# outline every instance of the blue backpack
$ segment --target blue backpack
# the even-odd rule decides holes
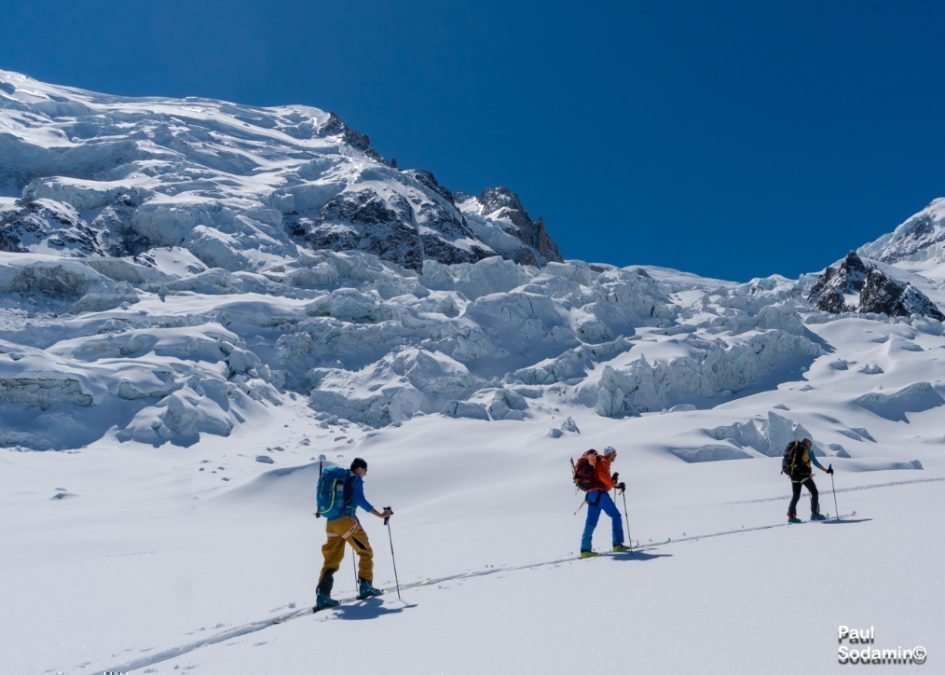
[[[350,474],[349,470],[342,467],[327,467],[321,473],[317,482],[316,495],[317,517],[323,516],[330,520],[339,517],[346,504],[344,490],[346,482]]]

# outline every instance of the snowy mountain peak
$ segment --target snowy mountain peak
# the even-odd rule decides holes
[[[945,199],[939,198],[931,202],[926,208],[910,217],[892,232],[881,237],[873,242],[863,245],[858,251],[861,255],[892,264],[911,261],[916,262],[928,261],[945,262]]]
[[[131,258],[155,268],[168,249],[181,248],[206,268],[261,271],[312,250],[361,250],[418,271],[426,259],[448,263],[476,261],[494,255],[537,265],[562,258],[540,221],[532,222],[515,196],[514,207],[497,214],[478,213],[471,224],[448,191],[426,170],[398,170],[374,149],[368,136],[349,127],[337,115],[304,105],[264,108],[205,99],[125,98],[45,84],[15,73],[0,72],[0,250],[79,256],[106,255]]]

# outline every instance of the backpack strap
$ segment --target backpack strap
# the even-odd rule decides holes
[[[318,478],[316,482],[321,479],[322,474],[323,470],[323,460],[319,459],[319,465]],[[316,497],[316,512],[315,517],[320,519],[321,515],[320,507],[318,504],[317,494]]]

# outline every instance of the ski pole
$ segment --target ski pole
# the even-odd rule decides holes
[[[835,505],[836,519],[839,520],[840,518],[839,510],[837,504],[836,493],[835,489],[834,478],[832,468],[832,464],[828,465],[828,467],[830,470],[832,489]]]
[[[624,509],[624,515],[626,524],[627,534],[627,539],[630,551],[632,554],[632,539],[630,535],[630,530],[628,514],[628,510],[626,498],[626,487],[622,493]]]
[[[323,465],[326,458],[323,454],[319,456],[319,466],[318,475],[316,478],[316,486],[319,479],[320,480],[323,469]],[[315,517],[320,518],[321,516],[320,509],[318,505],[318,497],[316,493],[316,510]],[[316,490],[317,493],[317,487]]]
[[[402,602],[400,591],[393,544],[391,530],[389,522],[390,515],[393,515],[393,510],[389,507],[385,507],[385,510],[391,514],[384,518],[384,523],[387,528],[388,532],[393,567],[395,578],[395,583],[397,591],[398,599]]]
[[[353,570],[356,583],[355,588],[356,592],[360,593],[360,579],[357,571],[356,556],[353,550],[351,554]]]

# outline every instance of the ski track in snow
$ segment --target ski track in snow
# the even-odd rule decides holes
[[[905,485],[936,482],[944,482],[945,478],[927,478],[888,482],[871,485],[860,486],[836,489],[837,493],[853,492]],[[784,496],[745,500],[723,502],[722,504],[729,505],[749,504],[782,501],[786,501],[790,499],[790,495],[784,495]],[[821,495],[827,495],[826,490],[820,490]]]
[[[128,672],[162,663],[202,648],[261,631],[300,618],[314,614],[310,608],[294,609],[278,616],[231,628],[208,638],[168,649],[140,659],[118,665],[97,669],[92,672]],[[798,524],[781,522],[749,527],[742,527],[676,538],[668,537],[664,540],[633,547],[632,551],[620,554],[603,553],[602,556],[644,560],[663,556],[647,554],[643,552],[677,544],[695,542],[705,539],[808,524],[813,521],[804,521]],[[403,591],[456,581],[555,566],[570,563],[584,562],[576,554],[564,557],[520,565],[496,566],[412,582],[399,587]],[[909,480],[845,489],[850,491],[928,482],[942,482],[945,478]],[[855,510],[821,522],[827,524],[839,522],[858,523],[867,521],[871,518],[861,518],[854,520],[843,520],[857,515]],[[738,504],[779,501],[784,497],[728,503]],[[340,599],[343,606],[357,600],[353,595]],[[320,621],[330,620],[333,614],[327,613]],[[399,599],[406,608],[416,606]]]

